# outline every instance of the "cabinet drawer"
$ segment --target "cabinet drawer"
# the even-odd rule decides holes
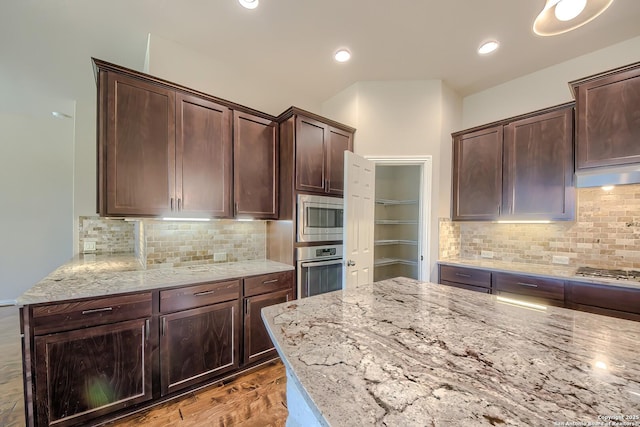
[[[494,273],[494,291],[499,294],[503,292],[521,295],[525,295],[548,300],[564,301],[564,280],[553,279],[503,273]]]
[[[568,295],[569,303],[571,303],[639,314],[640,314],[640,289],[614,286],[573,282],[570,282]]]
[[[440,267],[440,282],[445,282],[443,281],[459,283],[467,285],[478,286],[487,288],[491,288],[491,272],[489,271],[468,268],[447,266],[442,264]]]
[[[152,316],[152,296],[151,292],[142,293],[112,297],[90,299],[35,306],[32,313],[33,317],[34,334],[38,335],[105,324]]]
[[[478,286],[469,285],[458,283],[446,281],[441,281],[441,284],[444,285],[455,287],[468,290],[484,293],[490,293],[491,289],[489,288]]]
[[[282,272],[263,275],[250,277],[244,279],[244,293],[245,297],[276,291],[293,288],[293,271],[285,271],[287,272]]]
[[[160,311],[164,313],[177,311],[194,308],[216,303],[238,299],[240,286],[239,280],[234,280],[224,282],[208,283],[174,289],[166,290],[160,292]]]

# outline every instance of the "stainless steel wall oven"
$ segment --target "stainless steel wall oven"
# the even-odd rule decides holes
[[[343,245],[327,245],[321,246],[300,247],[296,249],[297,269],[297,292],[298,298],[303,298],[312,296],[327,292],[338,290],[343,288],[342,280],[343,276]]]

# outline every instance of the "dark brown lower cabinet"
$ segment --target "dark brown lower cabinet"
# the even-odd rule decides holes
[[[161,366],[161,386],[163,395],[175,391],[220,375],[239,368],[238,351],[239,330],[238,299],[230,301],[160,316],[161,334],[160,342]]]
[[[491,293],[491,271],[469,268],[443,265],[439,265],[439,283],[445,285],[485,293]]]
[[[277,353],[268,333],[261,317],[261,309],[273,305],[289,301],[294,298],[292,287],[291,289],[244,298],[244,353],[243,362],[246,364],[265,359],[275,357]]]
[[[568,308],[621,318],[631,320],[640,321],[640,290],[636,288],[580,282],[567,281],[567,304]]]
[[[149,318],[121,322],[34,337],[35,357],[35,377],[37,425],[45,426],[49,425],[64,426],[84,424],[88,420],[148,400],[152,398],[152,368],[149,338]]]
[[[233,375],[277,356],[261,317],[261,308],[294,299],[294,275],[292,270],[248,277],[101,297],[61,301],[23,306],[21,310],[24,352],[25,413],[28,426],[81,426],[105,423],[130,411],[150,406],[161,400]]]

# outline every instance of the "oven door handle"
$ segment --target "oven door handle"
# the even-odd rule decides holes
[[[340,264],[344,263],[342,259],[336,259],[336,260],[312,262],[303,262],[301,263],[301,267],[305,268],[310,267],[316,267],[332,265]]]

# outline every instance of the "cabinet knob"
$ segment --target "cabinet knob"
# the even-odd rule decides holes
[[[352,260],[348,260],[347,262],[347,266],[351,267],[356,265],[355,261]]]

